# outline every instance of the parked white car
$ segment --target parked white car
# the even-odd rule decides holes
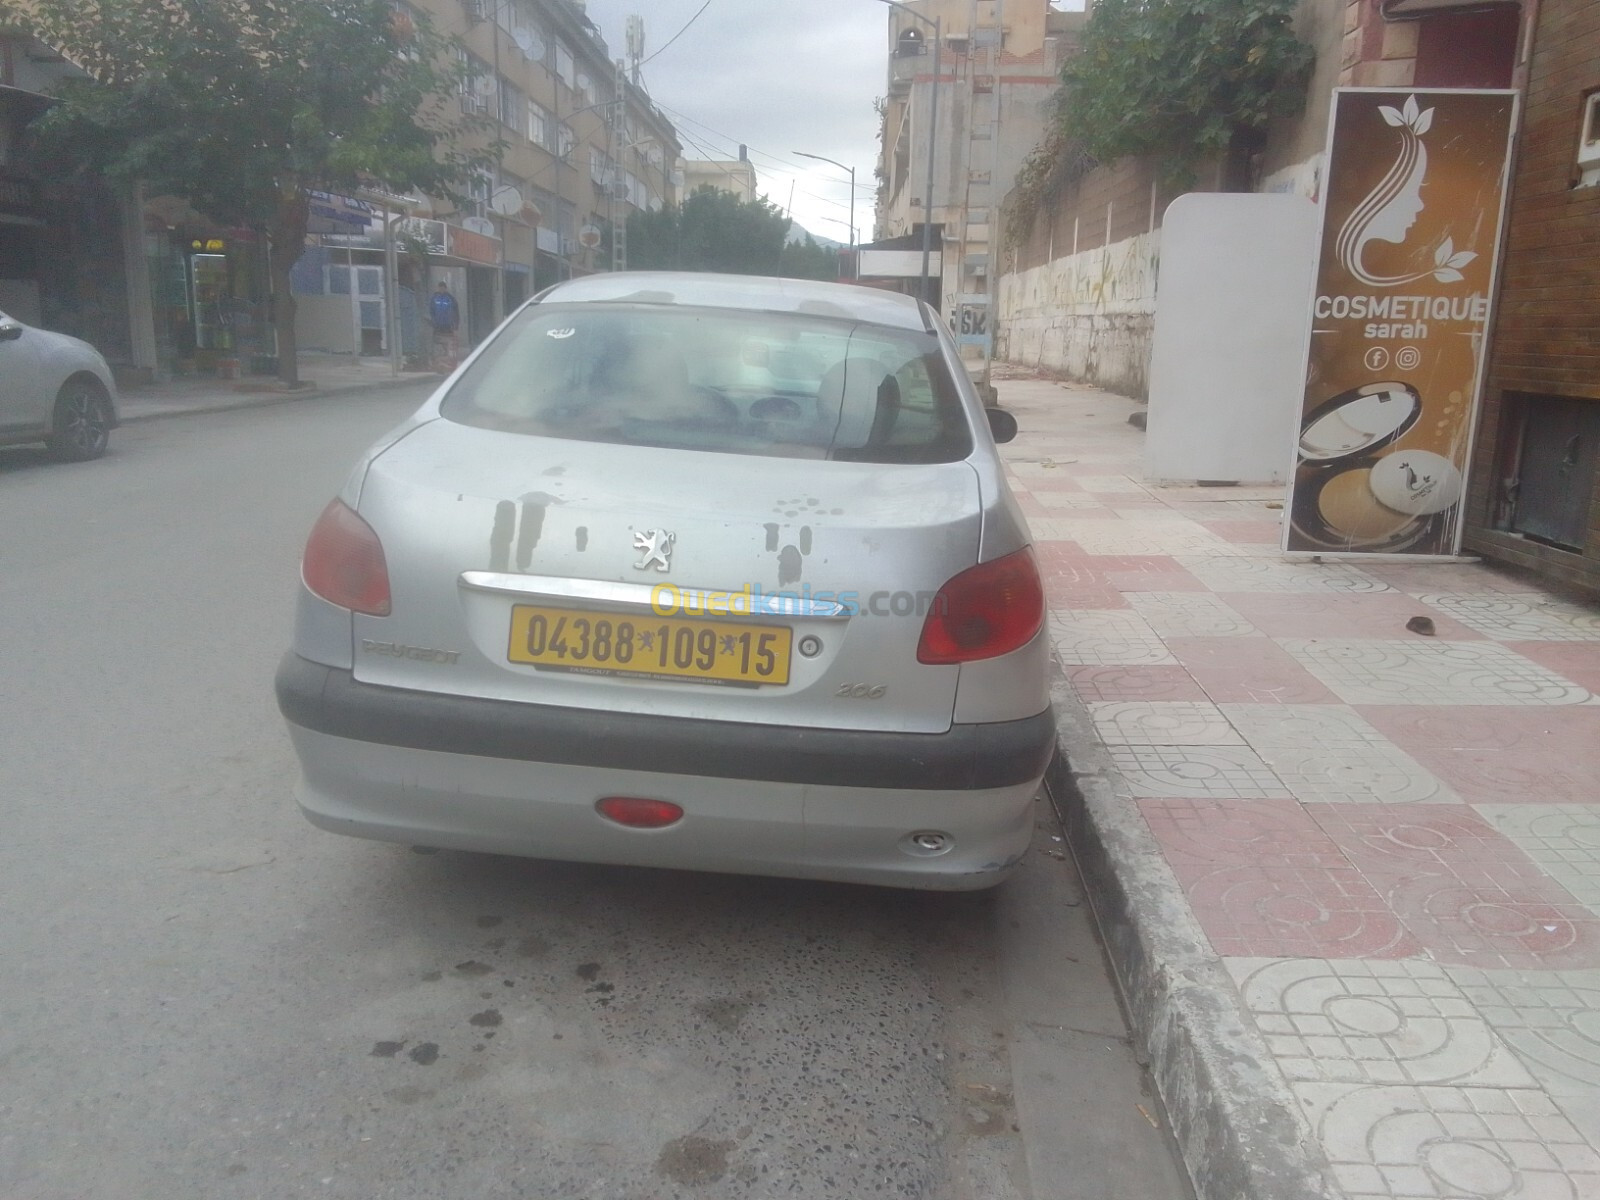
[[[56,457],[70,462],[99,458],[107,449],[110,431],[119,423],[114,379],[106,360],[91,345],[77,338],[32,327],[0,312],[0,445],[44,442]]]

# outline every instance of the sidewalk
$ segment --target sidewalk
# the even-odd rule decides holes
[[[124,385],[119,389],[118,408],[123,423],[188,413],[210,412],[298,401],[336,394],[350,394],[407,384],[436,384],[446,377],[441,373],[406,371],[394,376],[388,358],[363,358],[316,352],[302,352],[299,356],[300,379],[311,385],[295,391],[285,391],[273,376],[246,376],[234,381],[207,376],[180,378],[154,385]]]
[[[1523,579],[1480,565],[1289,561],[1277,551],[1283,489],[1148,487],[1141,483],[1142,433],[1125,423],[1134,403],[1093,389],[1038,379],[997,368],[1000,402],[1020,420],[1021,436],[1002,449],[1033,532],[1050,599],[1065,766],[1051,778],[1142,1043],[1201,1199],[1296,1200],[1598,1200],[1600,1184],[1600,607],[1553,597]],[[1432,619],[1433,637],[1407,631],[1415,616]]]

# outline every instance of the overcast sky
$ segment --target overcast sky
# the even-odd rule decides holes
[[[739,143],[748,145],[761,192],[783,209],[792,206],[792,216],[813,234],[848,241],[848,176],[837,168],[796,157],[795,150],[831,158],[855,169],[857,240],[870,240],[878,121],[871,103],[886,91],[889,8],[875,0],[711,0],[704,12],[672,45],[663,47],[695,14],[706,0],[588,0],[587,8],[616,59],[625,55],[625,18],[635,12],[645,17],[646,38],[643,82],[656,103],[676,125],[686,158],[737,158]]]

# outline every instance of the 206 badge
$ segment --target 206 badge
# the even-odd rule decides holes
[[[665,573],[670,570],[670,558],[675,540],[675,534],[664,530],[635,531],[633,543],[635,549],[643,552],[644,557],[634,565],[636,570],[648,570],[653,566],[657,572]]]

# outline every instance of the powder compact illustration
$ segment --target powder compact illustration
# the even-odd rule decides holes
[[[1440,517],[1458,502],[1463,487],[1459,471],[1447,458],[1429,451],[1405,450],[1382,453],[1414,427],[1422,414],[1421,395],[1407,383],[1388,381],[1368,384],[1343,392],[1316,407],[1304,420],[1298,446],[1299,463],[1291,517],[1297,540],[1326,551],[1377,551],[1408,548],[1439,530]]]

